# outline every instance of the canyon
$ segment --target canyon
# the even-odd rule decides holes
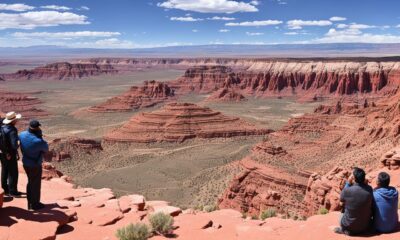
[[[95,105],[82,107],[79,114],[70,114],[71,121],[102,119],[107,123],[107,128],[99,139],[81,138],[54,139],[51,144],[51,151],[45,160],[52,164],[46,166],[48,173],[46,179],[69,182],[74,180],[87,187],[115,186],[119,195],[128,192],[126,185],[135,185],[140,193],[152,197],[163,196],[174,200],[172,195],[189,202],[178,202],[184,207],[194,208],[196,204],[214,204],[221,209],[213,213],[180,214],[176,218],[180,228],[177,232],[184,239],[188,227],[183,221],[194,223],[215,217],[223,230],[212,230],[209,239],[220,237],[232,230],[232,226],[240,229],[259,224],[274,228],[269,234],[275,239],[300,232],[301,224],[310,228],[318,225],[315,219],[331,226],[336,224],[336,213],[330,213],[326,216],[312,216],[324,209],[333,212],[341,209],[337,198],[354,165],[365,168],[372,186],[379,171],[386,171],[393,176],[392,184],[400,189],[399,168],[400,113],[399,96],[400,63],[391,61],[335,59],[294,60],[276,59],[110,59],[77,60],[71,70],[45,70],[35,69],[21,77],[4,77],[5,83],[17,80],[51,80],[85,79],[109,74],[124,75],[131,71],[150,71],[155,68],[186,69],[180,77],[163,81],[145,81],[135,84],[127,81],[128,90],[105,99],[100,97]],[[293,113],[289,121],[275,131],[268,129],[272,117],[260,120],[253,116],[244,116],[252,109],[246,109],[249,105],[266,98],[282,102],[294,96],[296,102],[321,104],[312,111],[300,115]],[[3,111],[20,108],[29,116],[46,119],[53,117],[37,107],[43,102],[27,93],[19,95],[4,91],[1,97],[5,107]],[[271,219],[257,223],[248,219],[243,221],[242,216],[257,218],[263,212],[273,208],[280,217],[295,219],[309,218],[305,223],[292,220]],[[86,226],[94,231],[113,231],[127,216],[123,209],[116,210],[107,230]],[[100,200],[107,206],[122,201],[108,190],[104,190],[109,198]],[[150,208],[133,212],[142,214],[141,221],[154,210]],[[86,201],[77,196],[66,204],[77,205]],[[259,104],[254,106],[259,112],[272,106]],[[71,224],[79,230],[82,224],[79,219]],[[225,214],[239,216],[233,220],[221,217]],[[250,232],[242,234],[243,239],[251,237]],[[79,71],[79,64],[85,65],[86,70]],[[98,190],[86,190],[96,196]],[[212,151],[218,151],[228,158],[217,155]],[[145,176],[156,173],[150,181]],[[71,179],[60,172],[74,175]],[[203,230],[199,230],[199,236],[205,236]],[[255,232],[267,230],[251,228]],[[100,209],[105,207],[96,200]],[[122,116],[122,121],[112,122]],[[219,109],[235,109],[226,112]],[[323,232],[329,234],[326,225]],[[92,224],[100,220],[92,219]],[[280,226],[287,230],[279,231]]]

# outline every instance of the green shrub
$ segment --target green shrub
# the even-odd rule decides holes
[[[242,218],[245,219],[247,218],[247,213],[243,212],[242,214]]]
[[[260,218],[258,216],[254,215],[252,215],[251,218],[253,220],[258,220]]]
[[[276,215],[276,209],[272,208],[268,208],[270,209],[264,210],[264,211],[260,213],[260,219],[263,220],[267,219],[268,218],[275,217]]]
[[[171,233],[173,229],[174,218],[169,215],[162,212],[160,212],[158,213],[153,214],[149,217],[149,221],[153,232],[160,235],[166,235]]]
[[[207,205],[203,207],[203,211],[208,212],[212,212],[218,210],[218,207],[215,205]]]
[[[137,223],[135,224],[130,224],[127,226],[117,230],[116,235],[116,237],[120,240],[147,240],[150,236],[150,234],[149,229],[147,225],[142,223]]]
[[[330,213],[329,212],[329,210],[325,208],[320,208],[318,212],[318,214],[323,215]]]

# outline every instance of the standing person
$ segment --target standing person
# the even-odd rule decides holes
[[[398,191],[393,187],[389,187],[390,181],[390,175],[385,172],[380,172],[377,178],[377,188],[373,191],[374,201],[374,224],[375,230],[381,233],[389,233],[395,231],[397,227],[398,223]]]
[[[18,165],[17,160],[19,159],[18,150],[19,146],[18,141],[18,131],[15,126],[18,121],[22,117],[21,114],[17,114],[14,112],[7,113],[3,122],[3,126],[1,126],[2,145],[2,158],[1,162],[2,166],[1,177],[1,181],[2,187],[6,195],[9,195],[13,197],[20,197],[21,193],[17,190],[18,180]]]
[[[340,227],[334,229],[335,232],[339,234],[354,235],[361,234],[367,231],[371,225],[372,215],[373,191],[371,187],[366,183],[365,178],[366,174],[365,174],[364,170],[356,167],[353,171],[353,174],[351,178],[356,183],[350,183],[343,189],[341,193],[340,200],[344,205],[344,212],[342,217],[340,221]]]
[[[38,210],[44,208],[44,204],[40,203],[41,182],[42,172],[42,162],[44,153],[48,152],[48,144],[44,139],[43,141],[42,131],[40,127],[42,125],[36,120],[32,120],[29,125],[28,130],[21,133],[19,137],[20,138],[21,150],[23,156],[22,160],[24,168],[28,178],[27,191],[28,209]]]

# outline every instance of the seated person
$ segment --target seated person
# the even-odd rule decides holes
[[[381,233],[387,233],[395,231],[398,225],[398,191],[393,187],[389,187],[390,181],[390,176],[385,172],[380,172],[377,178],[377,188],[373,191],[374,203],[374,224],[375,230]]]
[[[340,227],[334,229],[334,231],[339,234],[354,235],[360,234],[366,232],[369,228],[371,223],[372,217],[373,189],[366,183],[365,178],[366,175],[363,169],[358,168],[354,168],[352,177],[355,183],[350,182],[341,192],[340,200],[344,205],[344,210],[343,215],[340,221]]]

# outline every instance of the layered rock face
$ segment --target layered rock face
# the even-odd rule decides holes
[[[114,97],[99,105],[89,108],[88,111],[93,112],[123,112],[130,111],[143,108],[151,107],[164,102],[174,99],[175,95],[174,92],[166,83],[154,81],[145,81],[143,85],[139,87],[135,86],[131,87],[130,90],[120,96]]]
[[[265,210],[272,208],[283,214],[300,215],[301,211],[304,207],[302,200],[306,191],[308,175],[294,172],[291,173],[272,166],[257,163],[248,158],[241,161],[241,164],[244,169],[243,172],[234,179],[231,184],[219,200],[219,208],[231,208],[256,216]]]
[[[2,90],[0,90],[0,112],[6,113],[13,111],[22,114],[25,119],[38,118],[43,117],[48,115],[48,113],[37,106],[41,104],[40,100],[27,94],[11,92]]]
[[[240,90],[244,94],[260,96],[265,96],[277,94],[282,95],[290,95],[294,94],[307,95],[311,98],[332,94],[335,95],[348,95],[358,93],[377,93],[383,90],[387,91],[397,89],[399,82],[400,63],[396,62],[331,62],[327,61],[321,62],[303,62],[299,61],[289,62],[269,61],[264,62],[260,61],[248,65],[245,71],[235,71],[228,66],[202,66],[190,68],[185,72],[184,76],[171,83],[180,92],[184,92],[209,93],[222,88],[229,87]]]
[[[68,80],[77,79],[85,77],[96,76],[106,74],[114,74],[118,72],[110,65],[84,64],[63,62],[62,62],[50,64],[40,67],[35,68],[31,70],[21,70],[15,73],[11,74],[3,74],[2,77],[6,80],[33,80],[37,79],[50,80]]]
[[[219,112],[216,112],[208,108],[198,106],[194,104],[184,103],[170,103],[160,110],[148,113],[142,113],[138,116],[134,116],[131,120],[120,128],[107,134],[103,139],[113,142],[134,142],[139,143],[166,142],[180,142],[194,138],[222,138],[238,136],[259,135],[270,133],[270,130],[263,129],[259,129],[252,125],[238,118],[225,116]]]

